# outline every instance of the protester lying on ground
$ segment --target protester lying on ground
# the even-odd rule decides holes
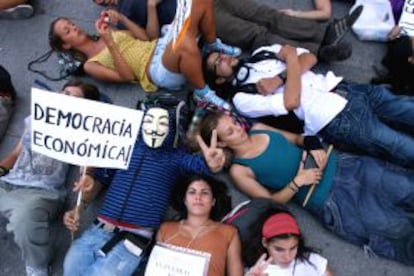
[[[327,259],[315,252],[315,250],[305,245],[305,241],[298,224],[293,215],[287,212],[281,212],[272,215],[266,219],[264,223],[257,226],[261,228],[262,246],[260,252],[254,252],[258,255],[262,254],[253,267],[252,266],[245,276],[262,276],[266,275],[273,276],[280,275],[305,276],[329,276],[333,275],[328,265]]]
[[[387,72],[378,72],[378,76],[371,80],[373,84],[386,84],[391,86],[391,89],[394,93],[399,94],[414,95],[414,63],[413,38],[403,33],[402,29],[400,27],[396,26],[391,32],[389,36],[389,41],[387,44],[387,50],[382,62]]]
[[[289,44],[304,47],[317,54],[319,59],[327,62],[344,60],[351,56],[352,48],[350,44],[345,42],[341,42],[341,40],[349,30],[360,14],[361,10],[356,10],[351,14],[332,22],[328,27],[313,20],[304,19],[285,15],[275,8],[271,6],[252,0],[214,0],[214,20],[216,28],[217,36],[228,43],[238,46],[250,51],[259,47],[276,43],[281,44]],[[147,14],[146,2],[142,0],[138,1],[124,0],[116,6],[120,12],[127,8],[129,12],[125,14],[132,20],[141,26],[146,22]],[[164,0],[159,4],[158,13],[158,17],[160,21],[160,26],[165,24],[162,20],[173,18],[175,14],[175,9],[176,1]],[[128,13],[133,14],[129,17]]]
[[[146,31],[123,15],[113,10],[105,11],[102,15],[101,19],[96,22],[96,27],[101,36],[95,40],[84,32],[72,22],[65,18],[59,18],[53,21],[50,27],[50,44],[53,49],[60,50],[76,50],[88,58],[84,65],[84,71],[93,77],[106,81],[121,82],[138,81],[146,92],[151,92],[157,90],[157,86],[173,90],[180,90],[187,80],[195,89],[194,93],[197,100],[209,102],[220,106],[227,105],[205,83],[202,72],[200,51],[197,44],[197,38],[200,32],[207,43],[205,50],[209,51],[216,50],[235,55],[240,54],[240,49],[224,45],[216,37],[214,25],[211,1],[195,0],[192,4],[191,18],[188,28],[182,38],[181,42],[173,50],[172,43],[172,34],[168,33],[158,40],[159,30],[156,9],[157,0],[148,0],[148,6],[152,11],[149,15]],[[122,22],[130,31],[115,31],[110,25]],[[169,31],[175,31],[171,27]]]
[[[124,0],[120,1],[116,0],[94,0],[95,3],[102,6],[111,6],[115,8],[120,13],[125,15],[131,20],[140,26],[145,28],[147,21],[148,16],[147,15],[148,6],[147,5],[147,0]],[[170,24],[174,18],[176,10],[176,0],[158,0],[157,11],[157,16],[159,20],[159,26],[162,27],[163,25]]]
[[[30,1],[26,0],[2,0],[0,3],[0,19],[25,19],[31,17],[33,14],[33,8],[31,4],[30,6]]]
[[[131,157],[128,169],[108,172],[107,175],[95,175],[99,181],[94,181],[93,174],[85,175],[77,185],[77,189],[81,189],[91,195],[84,199],[87,203],[101,187],[100,183],[109,185],[103,204],[98,213],[95,223],[73,242],[65,258],[64,265],[64,275],[131,275],[141,262],[144,257],[154,233],[163,219],[170,200],[170,195],[173,188],[185,174],[192,173],[210,175],[210,171],[217,172],[222,168],[224,161],[224,155],[220,149],[206,147],[202,154],[189,154],[184,146],[174,146],[179,139],[180,129],[184,124],[180,108],[169,108],[159,100],[155,104],[148,106],[142,121],[141,132],[138,136]],[[72,231],[76,231],[79,227],[79,222],[75,215],[76,208],[65,213],[64,220],[66,227]],[[124,239],[127,239],[130,246],[126,247]],[[141,255],[138,251],[144,251]]]
[[[231,201],[228,195],[225,183],[220,182],[211,178],[194,175],[186,179],[181,186],[176,198],[181,204],[182,220],[173,222],[163,222],[157,235],[157,242],[169,245],[178,246],[185,249],[191,249],[210,254],[210,261],[208,267],[208,275],[230,275],[238,276],[243,274],[243,265],[241,259],[241,252],[240,241],[237,233],[237,229],[232,226],[218,222],[231,208]]]
[[[272,199],[279,203],[285,203],[292,200],[302,205],[312,184],[316,185],[313,192],[304,207],[321,220],[324,226],[350,242],[368,249],[374,253],[410,265],[414,265],[414,229],[410,212],[414,207],[414,170],[403,168],[386,161],[367,156],[329,150],[329,156],[320,145],[308,144],[302,136],[278,130],[263,124],[255,124],[249,133],[230,117],[221,113],[211,113],[200,121],[200,132],[203,140],[208,142],[212,134],[217,135],[217,146],[232,150],[234,157],[230,170],[230,175],[239,189],[252,198],[263,197]],[[308,150],[314,158],[318,168],[304,168]],[[305,149],[298,147],[304,145]]]
[[[66,192],[65,183],[69,165],[31,150],[31,120],[28,116],[25,120],[25,130],[20,141],[10,154],[0,161],[0,213],[8,219],[7,231],[12,232],[16,243],[20,249],[26,266],[27,275],[33,275],[44,276],[49,275],[48,267],[54,255],[53,248],[54,240],[52,239],[51,224],[57,219],[63,206]],[[99,100],[99,91],[95,86],[75,80],[65,84],[62,93],[72,96],[95,100]]]
[[[342,78],[336,77],[331,71],[324,75],[314,73],[310,70],[316,62],[316,57],[304,49],[298,49],[288,46],[273,45],[257,49],[249,59],[242,60],[219,53],[213,53],[207,58],[205,66],[210,76],[206,75],[206,79],[217,84],[227,84],[233,87],[233,91],[238,92],[233,96],[229,94],[236,108],[241,114],[252,118],[270,115],[277,116],[291,114],[304,122],[305,135],[319,135],[327,142],[368,153],[379,158],[386,158],[397,164],[414,168],[414,99],[395,95],[382,86],[374,86],[367,84],[347,84],[341,82]]]
[[[304,10],[286,9],[282,9],[281,12],[288,15],[301,18],[311,19],[324,21],[330,19],[332,7],[331,6],[331,0],[313,0],[315,8],[314,10]]]
[[[326,62],[344,60],[351,56],[352,52],[351,44],[345,42],[341,42],[345,35],[361,14],[362,10],[362,6],[358,7],[349,15],[347,15],[340,19],[332,21],[328,26],[311,20],[289,16],[284,14],[274,7],[252,0],[243,0],[241,4],[239,0],[215,0],[215,17],[217,36],[223,39],[224,42],[249,50],[256,49],[262,46],[274,44],[289,44],[306,48],[318,55],[319,59]]]

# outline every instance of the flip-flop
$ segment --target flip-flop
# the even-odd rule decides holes
[[[360,16],[363,10],[363,7],[364,6],[360,5],[354,9],[350,14],[340,19],[335,19],[332,23],[328,25],[325,35],[323,43],[323,45],[333,45],[338,43],[343,39],[345,35]]]

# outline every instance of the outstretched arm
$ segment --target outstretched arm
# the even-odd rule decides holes
[[[332,11],[331,5],[331,1],[329,0],[314,0],[315,9],[306,11],[289,9],[285,9],[279,10],[282,12],[290,16],[291,16],[308,19],[325,21],[330,19]]]

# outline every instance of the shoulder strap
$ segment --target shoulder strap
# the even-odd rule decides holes
[[[256,84],[243,84],[249,77],[251,68],[248,64],[260,62],[265,60],[274,59],[280,60],[275,53],[270,51],[262,50],[245,59],[240,59],[239,63],[235,69],[236,74],[232,82],[233,86],[235,87],[237,91],[251,93],[257,93]]]

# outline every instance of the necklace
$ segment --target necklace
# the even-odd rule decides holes
[[[207,229],[207,225],[208,227],[211,223],[211,221],[209,219],[207,222],[197,227],[199,228],[195,235],[191,237],[193,238],[187,243],[188,244],[184,247],[189,248],[191,245],[198,237],[203,231]],[[181,228],[184,223],[184,219],[183,221],[180,221],[180,231],[182,230]]]
[[[199,235],[207,229],[212,223],[212,221],[208,220],[207,222],[197,227],[199,228],[195,235],[191,235],[191,237],[190,241],[183,247],[188,248],[192,245],[192,244],[199,236]],[[179,227],[177,232],[167,239],[164,241],[167,243],[176,237],[181,233],[183,232],[183,230],[182,228],[184,223],[184,219],[179,222]],[[191,232],[189,233],[191,234]]]

